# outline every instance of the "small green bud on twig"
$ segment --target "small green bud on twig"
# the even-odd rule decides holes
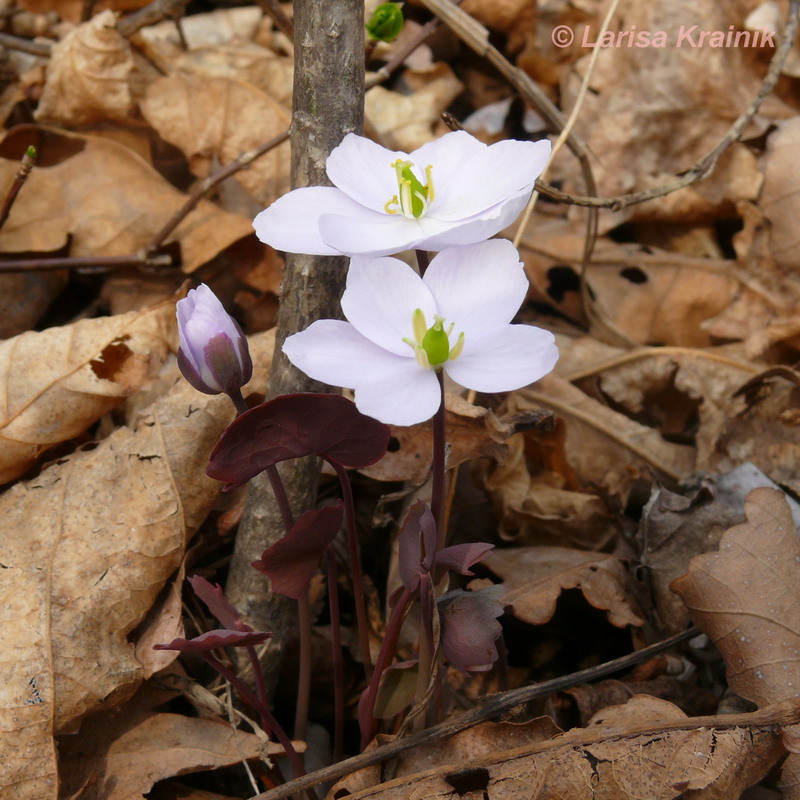
[[[404,23],[402,8],[402,3],[389,2],[378,5],[365,25],[368,35],[372,40],[390,42],[397,38],[402,30]]]

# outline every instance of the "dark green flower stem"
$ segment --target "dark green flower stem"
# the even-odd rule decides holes
[[[359,544],[355,518],[355,512],[352,488],[347,471],[342,465],[332,460],[327,460],[336,472],[340,482],[344,502],[347,537],[351,568],[356,615],[358,628],[360,649],[367,681],[371,680],[373,674],[369,640],[366,606],[363,588],[363,577]]]

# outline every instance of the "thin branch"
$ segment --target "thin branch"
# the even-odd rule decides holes
[[[609,198],[572,195],[536,180],[536,190],[545,196],[562,203],[593,208],[606,208],[616,211],[673,193],[710,175],[723,153],[739,139],[767,96],[771,94],[779,78],[787,58],[792,49],[798,27],[798,18],[800,14],[800,0],[791,0],[783,37],[779,46],[771,61],[758,93],[718,143],[690,169],[678,177],[660,186],[645,190]]]
[[[151,268],[173,267],[172,259],[166,255],[161,255],[149,257],[142,253],[122,256],[101,256],[73,257],[30,259],[20,259],[4,261],[0,260],[0,273],[92,268],[100,270],[114,270],[128,267]]]
[[[20,190],[26,181],[36,162],[37,154],[35,147],[29,146],[22,158],[20,168],[15,176],[13,183],[0,209],[0,229],[3,227]]]
[[[120,20],[115,27],[121,36],[127,38],[143,28],[157,23],[165,19],[173,18],[190,0],[155,0],[148,5],[131,15]]]
[[[271,18],[277,28],[286,35],[291,42],[294,37],[294,30],[292,21],[287,17],[278,0],[256,0],[257,3],[267,16]]]
[[[331,781],[369,766],[383,762],[402,753],[429,743],[446,738],[495,717],[517,706],[538,698],[601,678],[635,666],[666,650],[699,634],[698,628],[691,628],[665,640],[622,657],[569,675],[491,696],[464,714],[412,735],[311,773],[299,779],[292,780],[277,788],[255,796],[250,800],[280,800],[309,787]]]
[[[254,161],[287,140],[289,136],[288,130],[271,139],[256,149],[240,154],[237,158],[197,184],[183,205],[154,237],[146,247],[145,252],[149,255],[153,254],[191,211],[195,208],[207,193],[228,178],[247,167]]]
[[[52,50],[52,46],[44,42],[34,42],[30,40],[5,33],[0,33],[0,46],[13,50],[15,50],[46,58],[50,57]]]

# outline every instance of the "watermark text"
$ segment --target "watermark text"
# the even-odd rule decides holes
[[[686,49],[699,48],[756,48],[775,47],[775,31],[760,27],[753,30],[741,30],[732,25],[726,30],[701,29],[699,25],[681,25],[679,29],[671,33],[662,30],[654,31],[639,29],[635,25],[623,30],[615,31],[606,31],[601,35],[593,34],[590,25],[579,26],[575,28],[565,25],[560,25],[554,28],[551,35],[552,43],[559,48],[569,47],[577,40],[582,48],[682,48]]]

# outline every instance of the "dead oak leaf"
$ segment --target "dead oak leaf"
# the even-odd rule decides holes
[[[580,588],[588,602],[594,607],[608,612],[609,621],[615,626],[642,625],[643,621],[637,612],[634,601],[626,587],[628,577],[622,562],[612,555],[557,547],[520,547],[496,551],[482,563],[502,579],[504,591],[500,601],[507,606],[512,606],[514,615],[526,622],[537,625],[547,623],[555,612],[558,597],[564,589]]]
[[[687,574],[672,582],[672,588],[688,606],[691,618],[714,642],[725,660],[730,687],[737,693],[762,707],[797,695],[800,684],[800,541],[789,507],[781,491],[765,487],[752,490],[745,501],[746,522],[731,528],[723,535],[718,552],[705,554],[691,560]]]

